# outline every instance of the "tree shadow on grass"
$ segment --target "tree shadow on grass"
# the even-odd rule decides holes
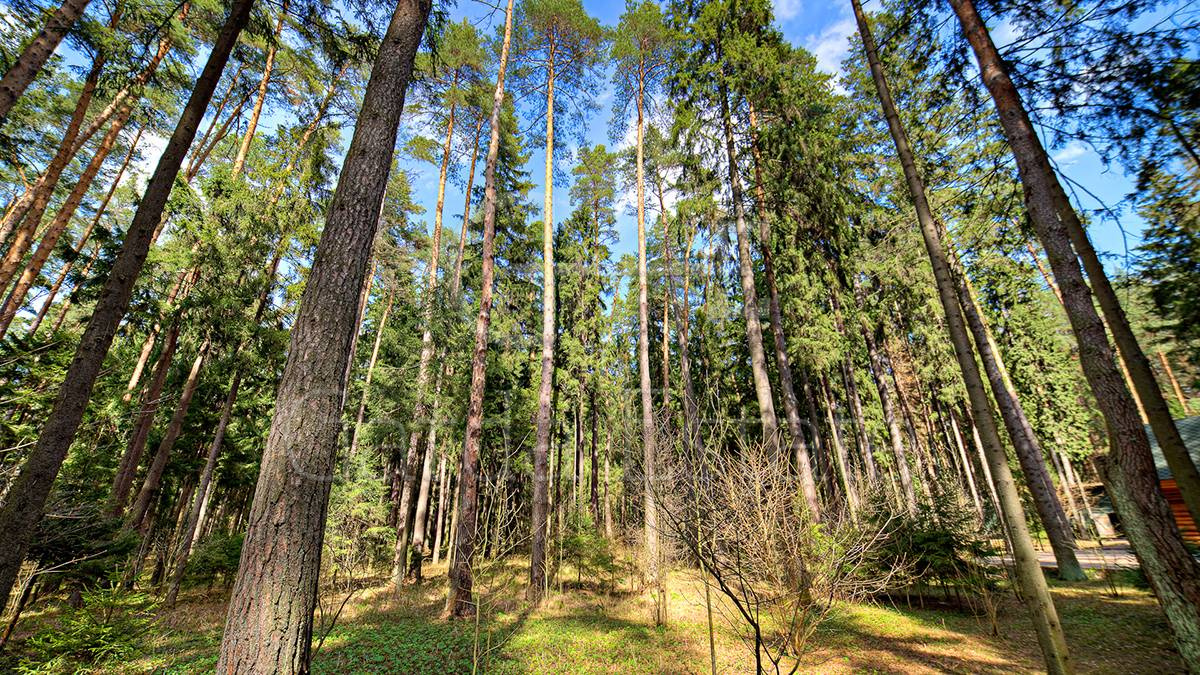
[[[937,672],[1004,673],[1029,671],[1033,665],[1020,658],[1015,659],[999,656],[974,634],[959,631],[953,624],[939,627],[927,616],[916,610],[898,610],[920,630],[917,634],[893,635],[882,633],[860,618],[843,612],[834,612],[818,632],[816,649],[803,660],[803,669],[818,672],[831,669],[833,662],[840,662],[853,672],[889,672],[910,671],[918,665]],[[964,614],[963,619],[970,620],[970,616]]]

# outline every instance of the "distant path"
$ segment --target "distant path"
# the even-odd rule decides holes
[[[1127,569],[1138,568],[1139,564],[1127,540],[1108,540],[1102,548],[1091,548],[1077,549],[1076,556],[1082,568],[1087,569]],[[1057,568],[1057,563],[1051,550],[1038,550],[1037,554],[1040,565],[1044,568]],[[1012,562],[1011,557],[1005,556],[1001,558],[991,558],[987,560],[994,563],[1003,562],[1007,564]]]

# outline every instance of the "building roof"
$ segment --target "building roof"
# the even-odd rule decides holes
[[[1200,466],[1200,416],[1194,416],[1176,420],[1176,424],[1186,447],[1195,462]],[[1171,479],[1172,475],[1158,442],[1149,426],[1145,428],[1149,438],[1159,480]]]

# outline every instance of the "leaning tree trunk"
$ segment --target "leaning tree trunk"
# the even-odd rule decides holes
[[[169,585],[165,603],[169,607],[174,606],[186,569],[187,561],[196,540],[205,507],[211,497],[211,484],[216,465],[240,390],[243,374],[240,364],[235,364],[235,371],[225,398],[214,434],[208,450],[195,495],[180,535],[174,570]],[[259,295],[251,326],[258,327],[270,301],[271,292],[279,265],[287,247],[286,238],[277,245],[273,258],[266,271],[266,282]],[[235,359],[240,351],[240,346],[232,355]]]
[[[5,122],[11,109],[37,75],[71,28],[83,14],[90,0],[65,0],[49,18],[41,31],[26,46],[13,64],[0,80],[0,127]]]
[[[1064,633],[1030,538],[1024,513],[999,435],[963,321],[958,299],[934,218],[926,197],[924,183],[918,172],[908,138],[897,113],[860,0],[852,0],[853,8],[883,112],[893,139],[916,210],[924,241],[934,274],[940,299],[953,346],[996,485],[1005,524],[1012,541],[1018,583],[1031,613],[1048,671],[1052,673],[1069,673],[1073,671]]]
[[[1117,296],[1077,214],[1047,161],[1043,168],[1049,177],[1060,219],[1067,230],[1073,247],[1081,262],[1108,328],[1112,333],[1118,357],[1124,364],[1137,399],[1160,447],[1189,512],[1195,522],[1200,523],[1200,473],[1182,438],[1146,355],[1138,342]]]
[[[152,235],[162,217],[170,191],[233,47],[248,19],[254,0],[237,0],[232,7],[178,122],[151,177],[128,230],[121,250],[113,264],[47,421],[35,446],[12,485],[0,513],[0,540],[7,542],[0,552],[0,606],[5,603],[23,561],[30,537],[43,512],[48,495],[81,421],[95,383],[118,326],[128,307],[134,286],[146,259]]]
[[[740,279],[743,296],[743,314],[746,324],[747,338],[750,354],[754,385],[764,440],[770,447],[778,447],[777,421],[767,368],[754,275],[750,237],[742,201],[743,197],[741,180],[737,162],[734,135],[727,87],[722,83],[720,94],[721,113],[724,132],[724,144],[730,184],[732,206],[735,218]]]
[[[112,180],[109,188],[94,214],[73,248],[73,257],[64,263],[55,281],[50,288],[37,314],[29,327],[29,334],[34,335],[47,315],[57,295],[79,256],[90,239],[96,227],[106,212],[107,208],[115,193],[137,150],[140,139],[145,127],[141,126],[138,130],[120,167]]]
[[[444,613],[448,618],[465,618],[475,614],[476,608],[473,599],[473,560],[476,543],[478,508],[479,455],[482,442],[483,404],[486,381],[486,362],[494,277],[494,250],[497,190],[496,175],[500,138],[500,119],[504,97],[504,80],[512,37],[513,0],[508,0],[505,12],[505,26],[490,121],[490,138],[485,167],[483,234],[481,257],[481,275],[480,308],[476,323],[471,365],[471,374],[464,446],[460,463],[459,482],[452,519],[452,547],[450,571],[450,586]]]
[[[78,151],[82,125],[94,96],[105,61],[98,57],[85,79],[81,91],[58,148],[43,172],[7,209],[0,223],[0,243],[7,244],[7,249],[0,261],[0,290],[5,289],[30,246],[61,175]],[[90,139],[90,135],[82,135],[83,143]]]
[[[267,49],[263,71],[257,91],[255,103],[231,170],[231,176],[236,178],[242,173],[268,93],[273,72],[277,51],[288,9],[289,4],[288,0],[284,0],[280,8],[274,32]]]
[[[1059,579],[1070,581],[1081,581],[1087,579],[1075,553],[1075,539],[1068,519],[1059,500],[1045,463],[1045,456],[1021,404],[1006,380],[1000,355],[991,338],[990,331],[975,301],[975,297],[962,269],[951,254],[951,274],[955,279],[961,306],[1003,421],[1014,447],[1027,486],[1054,553],[1058,568]]]
[[[545,591],[548,506],[548,459],[553,411],[551,406],[554,371],[556,324],[555,276],[553,242],[553,188],[555,44],[553,31],[550,39],[546,87],[545,191],[543,221],[543,253],[542,337],[535,444],[532,449],[532,501],[530,565],[529,584],[526,592],[528,600],[537,604]]]
[[[145,479],[130,509],[126,523],[130,529],[144,530],[146,516],[151,507],[152,501],[157,495],[158,489],[175,443],[180,435],[193,397],[198,386],[202,368],[208,355],[211,342],[207,337],[197,353],[183,387],[178,403],[149,468]]]
[[[757,118],[752,105],[749,116],[751,132],[751,148],[754,160],[756,202],[758,210],[760,246],[765,278],[768,288],[768,303],[776,362],[789,432],[793,461],[799,476],[805,499],[814,520],[820,519],[820,505],[809,452],[803,433],[803,429],[783,327],[781,305],[774,266],[770,230],[762,172],[762,160],[757,138]]]
[[[5,335],[12,321],[24,303],[27,293],[41,273],[42,269],[90,188],[93,181],[118,140],[120,134],[132,111],[131,107],[126,107],[119,114],[97,148],[92,158],[76,181],[65,201],[45,231],[31,258],[22,271],[0,310],[0,340]]]
[[[1200,566],[1184,545],[1177,525],[1160,488],[1148,440],[1132,399],[1115,364],[1114,355],[1080,269],[1065,212],[1057,196],[1061,190],[1018,93],[981,17],[970,0],[949,0],[978,61],[983,81],[994,101],[1021,178],[1029,213],[1062,293],[1064,305],[1079,347],[1081,365],[1107,425],[1111,451],[1100,460],[1105,482],[1136,553],[1172,628],[1177,647],[1187,667],[1200,671]]]
[[[115,94],[104,109],[90,119],[87,126],[80,128],[80,121],[92,99],[96,83],[86,81],[71,121],[55,156],[37,181],[19,198],[0,223],[0,242],[7,241],[10,231],[24,219],[4,260],[0,262],[0,277],[5,279],[4,286],[12,272],[8,265],[19,263],[28,249],[33,232],[37,228],[64,169],[86,144],[116,113],[127,105],[129,97],[148,82],[171,49],[172,43],[169,30],[159,41],[158,50],[142,70]],[[88,78],[92,80],[97,77],[104,62],[102,58],[96,62]],[[181,19],[189,13],[190,5],[185,3],[180,9]]]
[[[431,8],[430,0],[402,0],[397,3],[368,82],[360,113],[298,311],[250,514],[237,580],[231,597],[217,671],[247,673],[308,672],[313,615],[317,600],[321,550],[346,386],[345,370],[356,331],[357,306],[353,303],[364,283],[394,154],[396,136],[415,57]]]

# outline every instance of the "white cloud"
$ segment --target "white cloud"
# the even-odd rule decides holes
[[[801,0],[773,0],[774,12],[779,21],[784,22],[793,18],[799,13],[801,6]]]
[[[841,73],[841,63],[849,53],[849,37],[856,32],[856,25],[853,17],[845,17],[828,26],[815,36],[809,38],[805,43],[805,47],[814,54],[817,59],[819,68],[828,73],[836,75]]]
[[[1073,165],[1080,159],[1086,155],[1088,151],[1081,143],[1073,141],[1052,156],[1052,158],[1057,165],[1065,167]]]

